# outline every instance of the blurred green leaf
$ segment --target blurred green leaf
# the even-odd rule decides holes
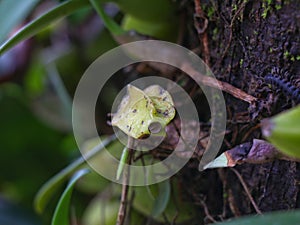
[[[131,15],[127,14],[122,21],[122,28],[126,31],[134,30],[140,34],[146,35],[157,38],[162,40],[171,41],[175,42],[178,35],[178,26],[177,22],[171,23],[170,24],[169,20],[160,22],[156,22],[144,20],[142,20]]]
[[[102,198],[98,196],[91,201],[84,212],[82,219],[83,224],[86,225],[98,225],[102,224],[109,225],[115,225],[116,223],[118,212],[119,204],[120,204],[119,200],[114,198],[110,199],[105,198],[105,197]]]
[[[34,202],[34,206],[35,210],[39,213],[42,213],[51,198],[56,191],[71,174],[86,163],[85,159],[81,157],[80,157],[49,180],[44,184],[38,192],[35,198]],[[90,151],[86,156],[86,160],[87,160],[95,156],[106,146],[115,140],[115,136],[113,135],[105,139],[102,143],[102,144],[97,146],[90,150]]]
[[[133,208],[142,214],[148,217],[153,217],[154,211],[157,215],[153,218],[159,222],[165,222],[165,217],[171,222],[176,216],[176,223],[182,223],[187,221],[191,221],[195,215],[195,209],[192,203],[185,202],[180,198],[181,194],[179,193],[178,186],[178,182],[172,182],[172,185],[169,183],[170,186],[172,186],[172,197],[170,194],[168,189],[167,184],[159,184],[162,185],[167,185],[164,187],[159,187],[158,184],[147,186],[133,187],[131,191],[134,191],[135,196],[133,202]],[[164,212],[164,217],[162,214],[158,215],[158,214]],[[158,204],[163,204],[162,206],[158,206]],[[155,209],[155,207],[159,207],[159,209]],[[151,193],[150,192],[146,189],[150,189]],[[165,203],[167,206],[163,207]]]
[[[89,0],[89,1],[92,5],[100,17],[103,21],[103,22],[108,30],[114,35],[121,35],[125,33],[127,32],[121,28],[115,21],[106,14],[102,6],[102,2],[105,0],[100,1],[98,0]]]
[[[110,185],[110,181],[101,176],[100,174],[92,170],[91,173],[90,173],[80,180],[80,182],[78,182],[77,189],[84,193],[89,194],[96,194],[100,192],[106,188],[109,183]]]
[[[179,24],[178,23],[178,11],[176,1],[164,0],[153,0],[149,1],[133,0],[114,0],[111,2],[114,2],[119,6],[122,11],[128,15],[130,15],[142,21],[151,21],[154,23],[158,23],[170,21],[169,23],[171,26]]]
[[[268,119],[265,119],[262,123],[262,130],[263,134],[273,145],[284,153],[292,157],[300,158],[300,105],[299,107],[294,108]]]
[[[32,205],[32,199],[36,191],[41,185],[45,181],[45,177],[49,177],[56,171],[68,162],[66,158],[67,153],[63,153],[60,144],[66,134],[62,134],[50,128],[37,119],[30,108],[28,99],[21,86],[11,83],[3,83],[0,88],[0,147],[2,150],[0,160],[0,184],[1,194],[24,204],[30,208]],[[28,174],[34,174],[29,177]]]
[[[45,81],[46,77],[45,76],[46,74],[44,66],[39,60],[37,57],[36,57],[30,65],[27,72],[26,71],[26,75],[24,78],[24,84],[25,90],[29,97],[36,97],[42,94],[45,89]]]
[[[106,147],[106,151],[103,151],[98,154],[94,157],[89,160],[89,165],[96,171],[100,172],[105,170],[105,176],[103,177],[101,178],[105,179],[104,177],[114,177],[116,176],[116,172],[119,164],[118,163],[114,163],[113,158],[120,159],[124,145],[118,140],[114,140],[110,145]],[[81,150],[84,155],[88,154],[88,152],[100,143],[100,139],[97,137],[98,138],[93,138],[86,141],[84,143],[82,146]],[[102,183],[100,179],[99,181],[101,183]]]
[[[252,224],[259,225],[299,225],[300,217],[300,213],[299,209],[294,211],[284,212],[277,212],[266,214],[262,216],[251,216],[233,220],[228,222],[217,223],[214,225],[254,225]]]
[[[33,36],[41,31],[51,24],[64,17],[84,7],[89,6],[89,2],[86,0],[69,0],[53,8],[47,12],[31,22],[24,27],[13,36],[4,43],[0,48],[0,55],[20,42]]]
[[[129,154],[129,149],[125,146],[122,152],[122,153],[119,165],[118,166],[116,177],[116,180],[120,180],[119,179],[123,171],[124,167],[127,162],[127,161]]]
[[[143,215],[139,213],[139,212],[132,208],[130,211],[130,216],[129,214],[130,220],[131,221],[129,221],[131,225],[135,225],[146,224],[148,219]]]
[[[52,220],[51,225],[69,225],[69,211],[71,198],[74,186],[77,181],[86,174],[90,172],[89,170],[85,169],[77,171],[75,174],[74,174],[66,188],[61,197],[58,203],[53,216]]]
[[[19,1],[7,0],[4,0],[0,1],[0,14],[2,19],[0,21],[0,43],[1,43],[8,37],[9,33],[26,18],[33,8],[39,1],[40,0],[25,0]]]
[[[159,193],[155,200],[151,215],[155,218],[161,215],[165,210],[170,199],[170,196],[171,188],[169,179],[158,184],[159,192]]]

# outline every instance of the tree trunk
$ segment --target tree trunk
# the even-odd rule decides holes
[[[185,8],[188,21],[187,25],[188,37],[186,43],[190,49],[201,49],[200,57],[209,64],[217,79],[230,84],[259,99],[251,105],[245,101],[235,98],[231,95],[225,94],[228,113],[227,133],[222,152],[242,143],[251,141],[255,138],[262,138],[260,129],[258,125],[263,118],[269,117],[295,105],[293,98],[287,90],[275,89],[269,86],[264,80],[264,76],[271,74],[278,77],[284,82],[289,81],[298,89],[300,82],[300,5],[298,0],[251,1],[237,0],[218,0],[204,1],[196,0],[192,2],[188,2]],[[234,171],[229,168],[205,171],[200,174],[191,162],[181,173],[182,182],[189,195],[196,204],[200,205],[200,209],[206,217],[205,221],[201,218],[198,224],[212,223],[212,219],[219,221],[227,218],[269,211],[293,209],[300,206],[299,187],[300,172],[299,164],[294,162],[277,160],[272,162],[258,165],[246,164],[236,166]]]

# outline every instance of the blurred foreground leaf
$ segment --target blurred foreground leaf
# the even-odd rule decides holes
[[[0,86],[0,141],[1,145],[0,170],[0,185],[1,195],[22,203],[29,207],[32,205],[32,199],[36,191],[44,181],[46,176],[48,177],[60,168],[67,163],[66,157],[66,153],[62,151],[62,147],[60,145],[63,140],[65,135],[58,132],[50,128],[37,119],[31,110],[29,105],[28,98],[20,86],[12,83],[5,83]]]
[[[1,43],[8,37],[10,32],[25,19],[31,11],[34,6],[40,1],[38,0],[25,0],[19,1],[7,0],[3,0],[1,1],[0,2],[0,14],[2,19],[0,21],[0,43]]]
[[[294,211],[284,212],[277,212],[271,213],[261,216],[251,216],[238,219],[227,222],[217,223],[214,225],[254,225],[252,224],[259,225],[299,225],[300,219],[300,213],[299,209]]]
[[[116,175],[116,180],[119,180],[122,173],[125,165],[127,162],[127,161],[129,154],[129,149],[125,146],[122,152],[121,159],[120,158],[120,163],[119,163]]]
[[[195,209],[193,204],[185,202],[180,198],[181,194],[179,192],[178,187],[178,183],[174,182],[172,185],[172,189],[173,193],[171,198],[171,191],[167,185],[170,185],[169,181],[164,181],[163,183],[151,185],[147,187],[145,186],[141,186],[132,188],[134,192],[135,196],[133,202],[133,207],[134,209],[147,217],[153,218],[159,222],[165,222],[166,217],[170,222],[176,218],[176,224],[179,223],[179,224],[187,221],[191,221],[195,216]],[[164,213],[164,215],[161,214]]]
[[[48,182],[43,185],[37,194],[34,201],[34,205],[35,209],[38,213],[42,213],[51,198],[56,191],[71,174],[85,164],[85,159],[81,157],[80,157],[49,180],[48,181]],[[104,140],[101,145],[96,146],[92,149],[90,151],[86,156],[86,160],[91,158],[98,154],[102,149],[113,141],[115,140],[115,136],[113,135]]]
[[[6,51],[18,44],[18,43],[35,35],[47,27],[51,24],[68,15],[86,6],[89,6],[89,2],[85,0],[69,0],[53,8],[47,12],[31,22],[25,26],[13,36],[4,43],[0,48],[0,55],[4,53]]]
[[[98,225],[102,224],[109,225],[115,225],[117,218],[119,205],[120,203],[118,199],[112,198],[114,199],[109,199],[105,198],[105,197],[101,198],[98,196],[90,202],[85,211],[82,218],[83,224],[88,225]]]
[[[300,106],[287,111],[268,119],[262,120],[262,131],[264,136],[279,150],[288,155],[292,157],[300,158]]]
[[[171,187],[169,179],[158,184],[159,192],[158,196],[155,199],[155,200],[151,215],[155,218],[161,215],[165,210],[168,204],[170,197]]]
[[[89,0],[89,1],[96,11],[102,20],[108,30],[114,35],[120,35],[125,33],[126,31],[121,28],[111,17],[106,14],[102,6],[102,2],[98,0]]]
[[[75,174],[74,174],[66,188],[61,197],[56,207],[52,220],[51,225],[69,225],[69,215],[70,203],[73,190],[74,187],[76,182],[82,177],[91,171],[85,169],[77,171]]]

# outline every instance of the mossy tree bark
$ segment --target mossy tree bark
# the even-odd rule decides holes
[[[298,0],[245,0],[226,0],[196,1],[189,2],[184,9],[186,13],[188,22],[186,27],[187,33],[185,37],[186,45],[192,49],[201,49],[199,55],[209,63],[216,77],[220,80],[231,84],[236,87],[259,99],[250,105],[246,102],[225,93],[228,112],[227,134],[225,139],[223,151],[245,142],[250,142],[255,138],[262,138],[260,129],[258,125],[263,118],[269,117],[295,105],[291,95],[285,94],[279,88],[275,90],[265,83],[264,78],[267,74],[272,74],[290,82],[296,87],[300,89],[300,5]],[[200,209],[206,217],[204,221],[200,219],[203,224],[211,222],[210,216],[217,220],[243,215],[257,213],[253,203],[262,213],[270,211],[294,209],[300,206],[299,184],[300,174],[299,164],[295,162],[277,160],[272,162],[258,165],[245,164],[235,167],[236,171],[229,169],[210,170],[199,174],[196,170],[191,169],[191,165],[183,170],[181,174],[184,186],[193,200],[200,205]],[[195,23],[195,5],[199,4],[201,8]],[[242,181],[238,177],[236,172],[241,175]],[[249,192],[254,199],[249,199]],[[202,28],[196,31],[195,26]],[[247,191],[243,185],[247,185]]]

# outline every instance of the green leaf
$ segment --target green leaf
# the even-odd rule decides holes
[[[7,0],[4,0],[0,1],[0,14],[2,19],[0,21],[0,43],[1,43],[8,37],[9,33],[26,18],[33,8],[39,1],[40,0],[27,0],[17,1]]]
[[[176,1],[168,0],[151,0],[146,1],[136,0],[112,0],[112,2],[115,2],[126,15],[130,15],[142,21],[152,21],[154,24],[164,22],[169,22],[170,25],[176,24],[177,26],[179,20],[178,15],[178,6]]]
[[[61,197],[57,205],[53,216],[51,225],[69,225],[69,209],[72,193],[76,182],[83,176],[90,172],[89,170],[85,169],[81,170],[80,170],[74,174],[66,188]]]
[[[174,118],[175,114],[175,110],[173,101],[171,96],[168,92],[158,85],[154,85],[150,86],[144,90],[140,90],[140,89],[131,85],[127,85],[127,95],[123,97],[118,109],[117,113],[114,114],[112,120],[112,125],[116,126],[124,132],[129,136],[138,139],[151,134],[150,133],[149,126],[154,123],[158,122],[161,126],[163,128]]]
[[[193,204],[185,201],[180,198],[180,189],[176,180],[173,180],[173,182],[168,184],[163,183],[146,186],[134,187],[130,190],[134,193],[134,199],[132,204],[133,208],[139,212],[147,217],[154,217],[153,220],[163,223],[167,220],[172,221],[176,216],[176,224],[188,224],[187,221],[191,221],[195,216],[195,209]],[[170,194],[171,190],[168,188],[172,189],[172,197]],[[169,182],[168,180],[163,182]],[[163,211],[164,215],[161,214]],[[169,185],[173,188],[167,186]],[[168,204],[165,206],[166,202]],[[154,208],[158,207],[158,209]]]
[[[36,97],[40,95],[41,95],[46,88],[44,83],[45,75],[45,67],[39,61],[37,57],[35,58],[34,56],[33,61],[29,66],[28,70],[25,75],[24,78],[24,88],[27,94],[31,97]]]
[[[299,107],[294,108],[268,119],[265,119],[262,123],[262,132],[265,137],[277,148],[285,154],[293,157],[300,158],[300,105]]]
[[[151,20],[143,20],[132,15],[126,14],[123,19],[122,22],[122,28],[126,31],[134,30],[135,31],[140,34],[145,35],[159,39],[167,41],[171,41],[175,42],[178,37],[178,24],[176,20],[172,23],[168,22],[171,20],[153,22],[155,21]]]
[[[127,32],[121,28],[115,21],[106,14],[102,6],[102,2],[106,1],[104,0],[100,0],[102,1],[96,0],[89,0],[91,4],[94,8],[102,20],[106,28],[114,35],[121,35]]]
[[[266,214],[262,216],[251,216],[233,220],[228,222],[217,223],[214,225],[254,225],[252,224],[259,225],[299,225],[300,217],[300,211],[298,210],[293,210],[295,211],[283,212],[277,212]]]
[[[163,88],[158,85],[152,85],[143,90],[145,94],[149,96],[154,105],[156,112],[155,117],[156,117],[160,118],[165,125],[167,124],[174,118],[175,114],[174,103],[172,98],[168,91],[164,90]]]
[[[86,0],[69,0],[53,8],[47,12],[31,22],[24,27],[13,36],[4,43],[0,48],[0,55],[4,53],[6,51],[18,44],[18,43],[35,35],[47,27],[51,24],[64,17],[84,7],[89,6],[89,2]]]
[[[154,218],[156,218],[162,214],[165,210],[167,206],[170,199],[170,196],[171,188],[169,179],[164,181],[158,184],[159,192],[158,196],[155,199],[153,208],[151,214]]]
[[[69,176],[86,163],[85,159],[81,157],[80,157],[49,180],[44,184],[38,192],[34,200],[34,206],[35,210],[39,213],[43,212],[46,206],[53,195],[57,190],[65,181]],[[86,154],[86,160],[90,159],[94,157],[105,147],[111,143],[116,139],[115,135],[114,135],[107,137],[104,141],[103,140],[101,145],[97,145]]]
[[[107,197],[112,194],[111,192],[113,192],[113,187],[109,187],[109,192],[108,196],[104,194],[106,196],[105,197],[97,195],[94,199],[91,200],[85,209],[85,210],[82,216],[82,224],[87,225],[115,225],[117,219],[120,202],[118,198],[113,198]],[[119,197],[120,193],[118,193]]]
[[[118,181],[121,175],[128,158],[129,152],[128,148],[125,146],[122,152],[121,159],[120,157],[120,162],[118,166],[116,177],[116,181],[117,179]]]

